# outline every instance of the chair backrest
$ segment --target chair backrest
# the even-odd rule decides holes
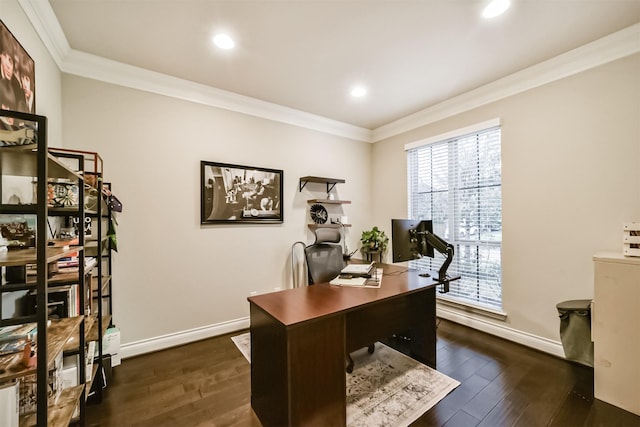
[[[328,282],[339,275],[344,266],[342,250],[342,246],[338,244],[341,239],[340,231],[336,229],[326,228],[322,228],[315,229],[316,240],[314,244],[310,245],[305,248],[305,256],[309,277],[309,284]]]
[[[309,276],[309,284],[328,282],[338,276],[344,267],[344,264],[341,246],[335,244],[325,243],[315,243],[305,248],[305,255]]]
[[[339,243],[341,240],[341,234],[339,229],[331,228],[320,227],[315,230],[316,239],[314,243]]]

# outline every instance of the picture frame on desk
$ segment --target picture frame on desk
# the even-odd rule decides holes
[[[230,224],[253,223],[272,224],[283,223],[282,201],[283,197],[283,170],[206,161],[201,161],[201,224]]]

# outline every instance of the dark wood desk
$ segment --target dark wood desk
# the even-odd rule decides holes
[[[380,288],[337,287],[327,284],[320,284],[250,297],[251,367],[251,406],[264,426],[346,426],[346,354],[402,331],[410,331],[412,357],[434,368],[436,361],[435,286],[437,282],[430,278],[418,277],[417,272],[393,265],[383,265],[385,274]]]

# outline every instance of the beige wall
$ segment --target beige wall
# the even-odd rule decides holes
[[[100,153],[104,159],[106,179],[113,182],[114,191],[125,207],[118,219],[118,252],[115,257],[114,290],[114,320],[122,331],[122,342],[130,343],[248,317],[248,296],[253,290],[260,293],[291,285],[290,261],[291,247],[295,241],[312,242],[312,234],[307,230],[309,198],[326,197],[326,186],[309,183],[302,193],[298,191],[299,177],[310,175],[344,178],[347,183],[336,186],[338,198],[353,201],[342,210],[354,225],[349,234],[349,245],[355,248],[362,228],[368,219],[371,144],[353,141],[241,114],[77,77],[65,75],[63,79],[63,103],[64,135],[67,145]],[[200,160],[284,169],[284,223],[280,225],[200,225]]]
[[[593,277],[592,256],[598,250],[622,251],[622,222],[640,219],[640,55],[635,55],[470,111],[375,144],[373,154],[374,185],[373,222],[390,229],[390,218],[407,216],[407,205],[405,144],[498,117],[502,120],[503,216],[503,307],[508,315],[506,322],[491,321],[522,333],[557,341],[559,324],[555,307],[558,302],[571,299],[591,299],[593,295]]]

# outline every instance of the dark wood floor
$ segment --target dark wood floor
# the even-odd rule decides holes
[[[441,320],[438,329],[437,360],[438,370],[460,381],[460,386],[415,422],[412,426],[488,426],[492,427],[515,426],[548,426],[567,427],[590,426],[615,427],[640,427],[640,417],[593,398],[593,370],[447,321]],[[250,366],[230,339],[235,333],[125,360],[113,372],[113,377],[101,404],[87,406],[87,426],[180,426],[226,426],[249,427],[261,425],[250,406]],[[402,350],[403,341],[388,342]]]

